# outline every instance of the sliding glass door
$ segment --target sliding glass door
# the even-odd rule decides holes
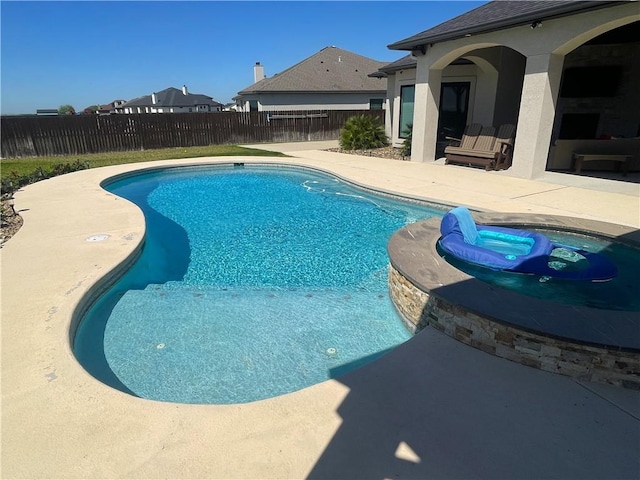
[[[445,141],[446,137],[460,138],[464,131],[467,121],[470,91],[471,86],[470,82],[443,82],[441,86],[438,132],[438,142]]]

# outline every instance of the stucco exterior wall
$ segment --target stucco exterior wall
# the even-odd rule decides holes
[[[418,66],[430,68],[442,68],[460,56],[464,56],[468,52],[476,49],[503,45],[513,49],[525,56],[533,56],[554,53],[565,55],[592,38],[615,28],[640,19],[640,14],[637,2],[631,2],[627,4],[544,21],[538,28],[533,29],[528,25],[524,25],[435,44],[427,50],[427,55],[418,58]]]

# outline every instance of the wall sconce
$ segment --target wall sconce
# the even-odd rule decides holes
[[[530,27],[531,29],[535,29],[540,27],[542,26],[542,22],[540,21],[535,21],[531,23]]]

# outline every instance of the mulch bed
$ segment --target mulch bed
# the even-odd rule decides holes
[[[5,243],[8,240],[19,230],[23,223],[22,217],[14,211],[10,200],[3,199],[1,203],[1,222],[0,241],[0,245]]]
[[[339,148],[327,149],[326,151],[348,154],[352,154],[364,156],[368,156],[398,160],[410,161],[410,156],[403,156],[400,148],[396,148],[391,146],[386,146],[388,147],[383,147],[374,149],[360,150],[346,150]]]

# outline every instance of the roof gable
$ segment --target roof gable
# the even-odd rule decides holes
[[[619,5],[628,2],[610,1],[577,1],[573,0],[551,1],[547,0],[539,1],[518,0],[514,1],[500,1],[490,2],[427,30],[389,45],[388,49],[401,50],[410,50],[416,46],[460,38],[470,34],[484,33],[551,18],[574,14],[582,11]]]
[[[386,80],[367,76],[384,66],[385,62],[376,61],[330,45],[317,53],[280,73],[262,80],[239,92],[240,95],[244,94],[268,92],[272,93],[281,92],[343,92],[386,91]]]

